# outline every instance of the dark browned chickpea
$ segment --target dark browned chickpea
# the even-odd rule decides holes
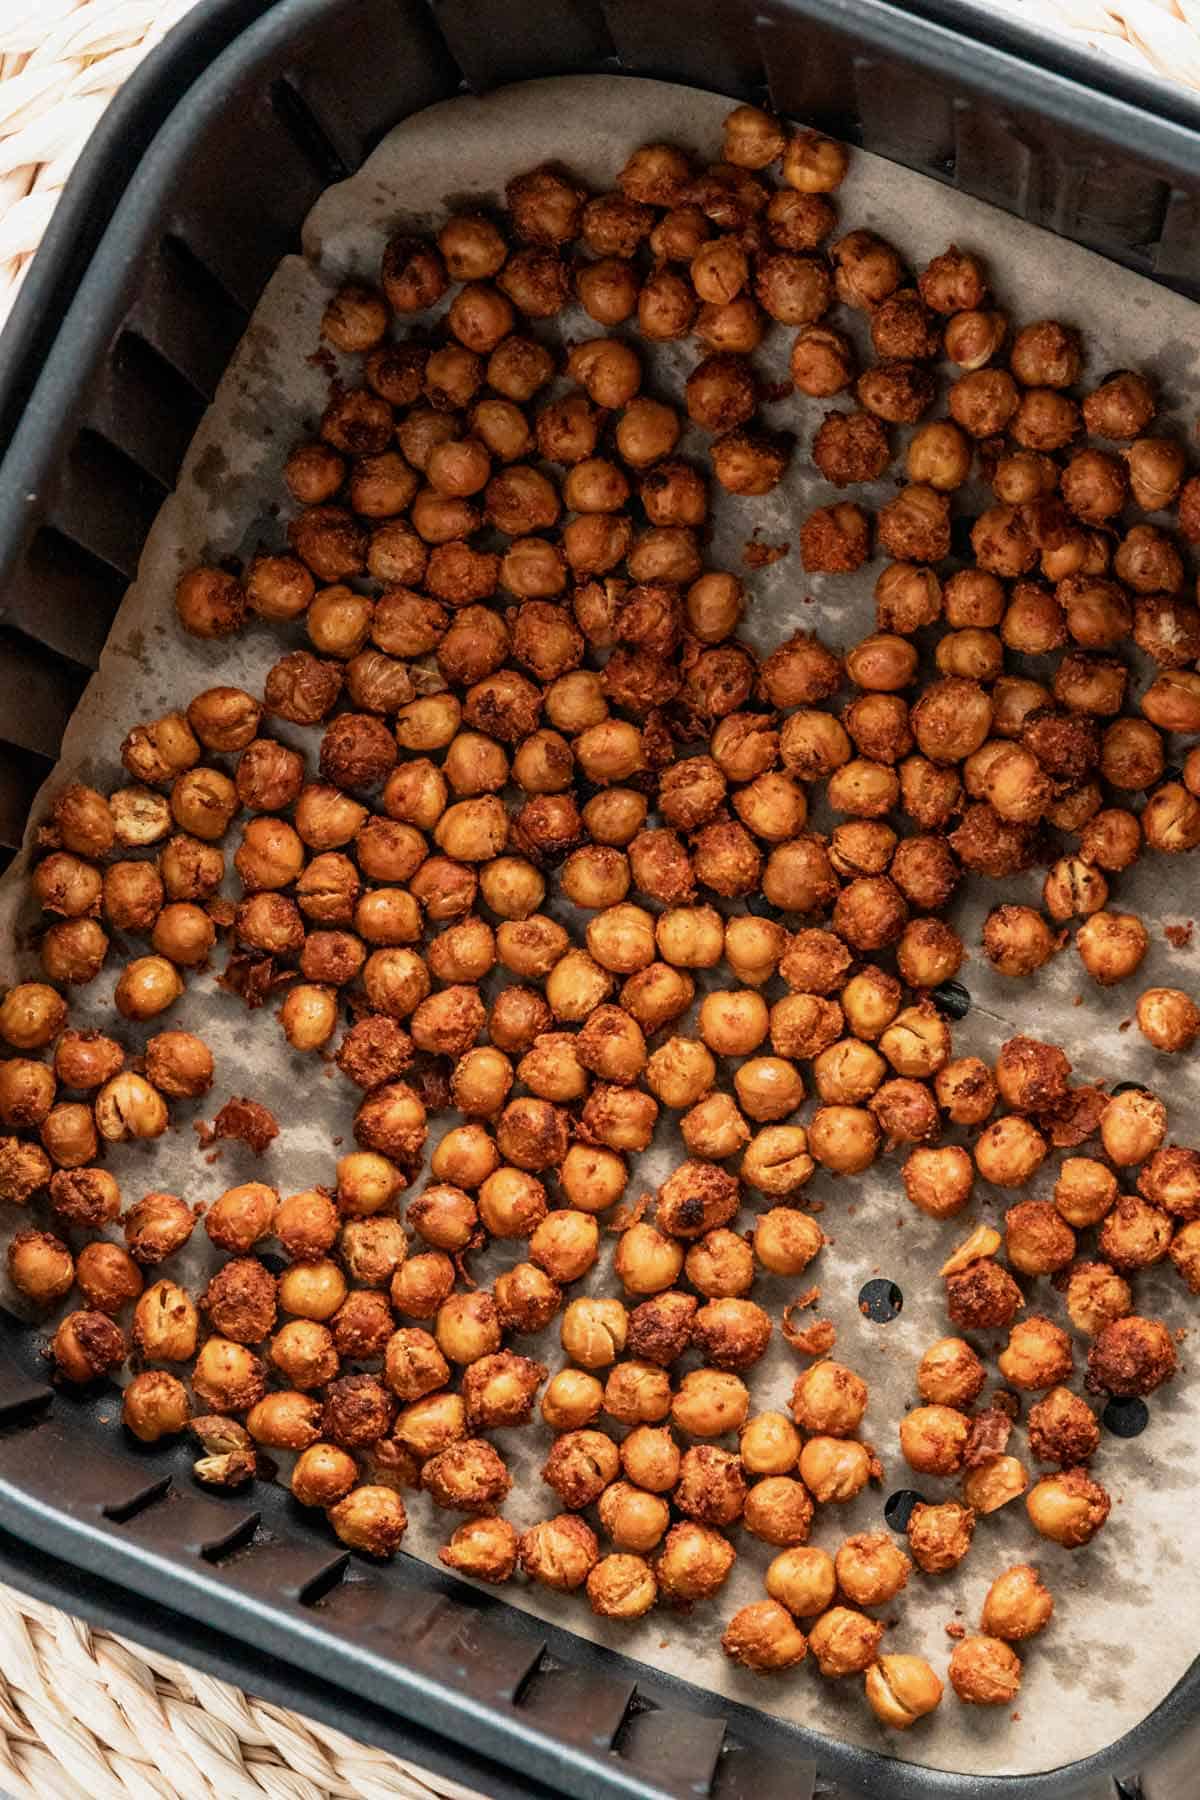
[[[837,295],[845,304],[869,312],[891,296],[901,285],[903,278],[903,264],[897,252],[883,240],[868,230],[858,229],[831,245],[830,255],[834,265]],[[785,178],[788,164],[785,154]]]
[[[479,281],[496,274],[503,265],[508,250],[500,232],[486,217],[477,213],[453,214],[439,232],[437,242],[448,272],[455,281]]]

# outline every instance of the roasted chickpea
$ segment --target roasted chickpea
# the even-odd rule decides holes
[[[1058,947],[1054,934],[1038,912],[1027,906],[1003,905],[992,909],[985,922],[982,940],[987,959],[999,973],[1014,977],[1028,976],[1046,963]]]
[[[1106,1491],[1090,1478],[1082,1468],[1073,1468],[1038,1481],[1026,1496],[1026,1508],[1034,1528],[1041,1535],[1068,1548],[1075,1548],[1088,1542],[1105,1523],[1111,1504]]]
[[[102,1313],[80,1310],[69,1313],[57,1327],[50,1344],[50,1354],[60,1375],[73,1384],[83,1385],[99,1379],[124,1362],[127,1352],[125,1336],[112,1320]]]
[[[17,1233],[10,1241],[7,1253],[7,1266],[10,1281],[20,1294],[37,1306],[48,1308],[64,1298],[75,1282],[75,1263],[67,1244],[49,1232],[26,1230]]]
[[[168,1110],[158,1089],[143,1077],[131,1071],[122,1071],[105,1083],[98,1091],[94,1104],[96,1123],[102,1137],[111,1143],[161,1136],[168,1126]]]
[[[960,1700],[973,1705],[1011,1705],[1019,1689],[1022,1673],[1020,1660],[1007,1644],[998,1638],[983,1636],[969,1636],[957,1643],[951,1655],[948,1671],[950,1682]]]

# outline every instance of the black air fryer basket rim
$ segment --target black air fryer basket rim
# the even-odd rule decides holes
[[[287,63],[296,39],[336,10],[354,11],[351,0],[281,0],[223,51],[166,117],[115,211],[45,360],[6,456],[0,486],[0,572],[14,560],[79,411],[80,371],[92,370],[119,328],[138,260],[150,237],[169,221],[174,184],[186,177],[189,150],[203,121],[251,79],[265,79]],[[3,1478],[6,1570],[20,1586],[19,1542],[167,1609],[181,1621],[175,1651],[187,1661],[189,1631],[215,1631],[276,1658],[282,1667],[334,1682],[352,1693],[368,1690],[373,1658],[359,1647],[331,1644],[325,1630],[245,1595],[199,1563],[189,1571],[120,1540],[107,1524],[72,1515]],[[701,1715],[719,1705],[742,1738],[761,1736],[772,1752],[816,1757],[829,1776],[861,1786],[876,1800],[1017,1800],[1062,1800],[1090,1781],[1135,1767],[1198,1710],[1200,1665],[1195,1665],[1149,1718],[1102,1754],[1040,1776],[981,1778],[901,1764],[721,1702],[556,1629],[537,1627],[564,1658],[628,1667],[629,1674],[686,1699]],[[967,42],[946,23],[930,24],[879,0],[828,0],[820,16],[868,45],[878,45],[975,89],[1004,82],[1003,92],[1015,108],[1051,109],[1059,122],[1135,146],[1145,161],[1171,174],[1198,173],[1197,140],[1180,117],[1148,117],[1127,97],[1082,92],[1065,51],[1053,69],[1030,68],[1011,49]],[[550,1785],[588,1792],[584,1771],[566,1747],[539,1733],[536,1742],[509,1721],[493,1733],[486,1709],[468,1694],[437,1686],[413,1674],[406,1716],[451,1741],[480,1737],[501,1762],[528,1754],[530,1775],[548,1773]],[[784,30],[817,8],[780,1],[758,15],[764,32]],[[103,1600],[73,1591],[76,1610],[103,1614]],[[191,16],[197,26],[229,0],[212,0]],[[490,1614],[513,1613],[513,1632],[528,1628],[527,1618],[493,1602]],[[655,1791],[620,1778],[606,1793]],[[461,1587],[467,1605],[479,1603],[474,1589]],[[53,1598],[52,1583],[30,1574]],[[136,1614],[124,1628],[138,1636]]]

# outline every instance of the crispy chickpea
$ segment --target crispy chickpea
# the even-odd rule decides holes
[[[992,909],[985,922],[982,938],[984,951],[993,967],[1001,974],[1013,977],[1029,976],[1046,963],[1058,947],[1056,939],[1046,922],[1036,910],[1028,906],[1002,905]]]
[[[954,1500],[935,1505],[919,1503],[913,1508],[907,1530],[910,1551],[919,1568],[928,1573],[943,1573],[956,1566],[966,1555],[970,1547],[976,1516],[970,1508]]]
[[[973,1705],[1011,1705],[1019,1689],[1022,1671],[1020,1660],[1007,1644],[998,1638],[983,1636],[968,1636],[958,1642],[951,1655],[948,1672],[950,1682],[960,1700]]]
[[[969,1422],[963,1414],[942,1404],[927,1404],[911,1410],[901,1421],[899,1431],[901,1450],[910,1467],[920,1473],[948,1475],[961,1469],[969,1432]]]
[[[1007,1382],[1020,1389],[1046,1389],[1059,1384],[1069,1376],[1072,1365],[1070,1342],[1066,1332],[1045,1317],[1033,1315],[1011,1326],[1007,1347],[999,1356],[999,1367]]]
[[[981,1619],[982,1628],[993,1637],[1008,1642],[1021,1641],[1038,1633],[1049,1623],[1054,1609],[1054,1599],[1042,1582],[1038,1570],[1029,1564],[1019,1564],[1006,1570],[994,1580],[985,1598]]]
[[[857,1606],[879,1606],[887,1604],[905,1587],[912,1567],[911,1561],[885,1532],[859,1534],[846,1539],[835,1556],[835,1570],[838,1584],[843,1594]]]
[[[99,1089],[93,1104],[97,1127],[102,1137],[108,1142],[123,1142],[158,1137],[166,1130],[169,1121],[166,1105],[158,1089],[143,1077],[131,1071],[122,1071],[108,1081]]]
[[[543,1394],[540,1409],[544,1422],[555,1432],[569,1432],[582,1430],[601,1414],[605,1389],[596,1377],[578,1369],[564,1368],[551,1378]]]
[[[123,1363],[128,1353],[124,1333],[104,1314],[80,1309],[67,1315],[58,1326],[51,1340],[50,1352],[58,1372],[64,1379],[74,1384],[82,1385],[98,1380]]]
[[[391,1557],[398,1550],[407,1525],[407,1514],[401,1497],[390,1487],[378,1485],[362,1485],[355,1488],[327,1510],[327,1517],[338,1539],[349,1548],[380,1558]]]
[[[837,1105],[822,1105],[814,1115],[808,1127],[808,1146],[814,1160],[837,1174],[858,1174],[872,1164],[878,1152],[880,1137],[879,1129],[871,1113],[860,1107]]]
[[[286,1322],[271,1338],[267,1358],[293,1389],[305,1391],[324,1386],[337,1375],[340,1362],[331,1331],[316,1321],[297,1319]]]
[[[1136,970],[1145,956],[1150,941],[1143,922],[1135,915],[1104,910],[1093,914],[1081,925],[1076,935],[1076,949],[1088,973],[1102,986],[1108,986],[1129,978]]]
[[[953,1272],[946,1277],[947,1313],[952,1323],[965,1330],[996,1329],[1009,1324],[1024,1304],[1024,1298],[1019,1287],[1007,1271],[989,1258],[973,1261],[970,1266]]]
[[[54,851],[35,866],[31,880],[33,890],[43,910],[73,919],[92,916],[97,910],[103,894],[103,878],[99,869],[68,852]],[[41,987],[45,984],[21,984]]]
[[[584,1584],[599,1561],[599,1548],[595,1535],[587,1524],[575,1514],[565,1513],[535,1525],[522,1534],[518,1545],[521,1569],[535,1581],[555,1591],[570,1592]]]
[[[323,1322],[332,1317],[346,1297],[347,1285],[343,1273],[333,1261],[326,1259],[297,1263],[285,1270],[279,1279],[278,1300],[281,1309],[295,1316]]]
[[[855,1432],[863,1417],[867,1402],[867,1387],[854,1372],[839,1363],[826,1360],[815,1363],[799,1377],[794,1385],[790,1405],[797,1423],[806,1431],[836,1437],[849,1437]]]
[[[51,1177],[51,1166],[49,1158],[41,1146],[10,1136],[0,1137],[0,1198],[11,1204],[25,1205],[36,1192],[47,1184]]]
[[[389,1291],[389,1298],[394,1309],[408,1317],[427,1319],[434,1318],[454,1287],[456,1275],[455,1266],[449,1256],[440,1251],[429,1251],[406,1257],[392,1275]]]
[[[683,1267],[684,1255],[682,1245],[643,1221],[637,1221],[620,1234],[613,1261],[613,1268],[627,1293],[639,1295],[653,1294],[671,1288]]]
[[[940,1705],[943,1689],[941,1681],[923,1658],[906,1654],[880,1656],[865,1670],[864,1685],[867,1702],[881,1724],[899,1730],[907,1729]]]
[[[182,1199],[167,1193],[150,1193],[127,1210],[122,1220],[127,1245],[135,1260],[142,1264],[155,1264],[183,1246],[189,1239],[196,1223],[196,1213]]]
[[[1055,1462],[1064,1467],[1087,1463],[1100,1445],[1100,1428],[1093,1412],[1084,1400],[1063,1387],[1055,1387],[1031,1408],[1028,1420],[1030,1450],[1041,1461]]]
[[[51,1233],[27,1229],[17,1233],[10,1241],[7,1253],[7,1267],[10,1280],[20,1294],[40,1307],[50,1307],[66,1296],[75,1282],[75,1262],[67,1245]]]
[[[241,631],[245,620],[246,600],[244,589],[237,578],[217,568],[200,566],[186,572],[178,581],[175,594],[175,606],[180,625],[190,635],[207,639],[227,637]]]
[[[143,1281],[140,1271],[127,1252],[111,1242],[96,1240],[84,1246],[76,1262],[75,1278],[88,1305],[97,1311],[114,1315],[130,1302],[138,1299],[143,1289]]]
[[[671,1527],[654,1567],[661,1597],[675,1604],[684,1606],[712,1597],[725,1582],[737,1554],[722,1532],[698,1521],[686,1520]]]
[[[160,1280],[144,1291],[135,1305],[132,1332],[133,1344],[143,1356],[153,1361],[187,1362],[196,1352],[199,1318],[195,1304],[185,1289],[172,1281]],[[201,1388],[210,1363],[219,1368],[224,1352],[214,1347],[193,1372],[193,1385],[198,1395],[209,1405],[211,1399]],[[230,1351],[229,1366],[240,1368],[241,1345],[218,1337],[210,1339],[205,1347],[226,1345]]]
[[[457,1572],[473,1579],[496,1583],[507,1581],[515,1570],[518,1551],[518,1538],[515,1528],[503,1518],[482,1516],[470,1519],[456,1529],[449,1541],[439,1552],[439,1560]]]
[[[1036,1483],[1026,1496],[1026,1507],[1031,1522],[1038,1533],[1067,1548],[1076,1548],[1090,1541],[1107,1519],[1111,1503],[1105,1490],[1090,1478],[1083,1468],[1070,1468],[1057,1475],[1046,1477]]]
[[[625,1346],[628,1329],[628,1318],[625,1307],[615,1299],[590,1297],[571,1301],[564,1310],[560,1331],[560,1338],[564,1351],[586,1370],[606,1367],[615,1362]]]
[[[1127,1282],[1105,1263],[1086,1262],[1074,1265],[1066,1284],[1066,1300],[1068,1313],[1074,1326],[1087,1335],[1097,1335],[1107,1324],[1132,1312],[1133,1304],[1132,1291]]]
[[[125,1388],[122,1403],[122,1423],[143,1443],[155,1443],[181,1432],[188,1423],[190,1412],[186,1391],[180,1381],[163,1371],[154,1370],[137,1373]]]
[[[55,1164],[61,1168],[74,1169],[93,1161],[98,1152],[98,1140],[90,1108],[84,1102],[59,1102],[52,1107],[39,1126],[39,1137]]]
[[[290,1484],[292,1495],[303,1506],[334,1507],[348,1495],[358,1479],[357,1466],[348,1452],[337,1446],[325,1443],[316,1443],[303,1450],[293,1469]]]
[[[1025,1201],[1008,1209],[1005,1215],[1005,1248],[1009,1263],[1016,1272],[1032,1275],[1051,1274],[1072,1262],[1076,1249],[1074,1231],[1050,1202]]]

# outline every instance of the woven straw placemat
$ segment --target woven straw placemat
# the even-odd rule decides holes
[[[334,1800],[483,1800],[477,1793],[422,1771],[392,1756],[176,1662],[0,1585],[0,1791],[17,1800]]]
[[[18,1800],[275,1800],[479,1800],[471,1792],[316,1723],[0,1586],[0,1792]],[[190,8],[193,0],[35,0],[6,9],[0,0],[0,326],[41,239],[68,174],[109,100],[139,61]],[[1200,0],[988,0],[1038,29],[1054,32],[1148,71],[1200,89]]]

